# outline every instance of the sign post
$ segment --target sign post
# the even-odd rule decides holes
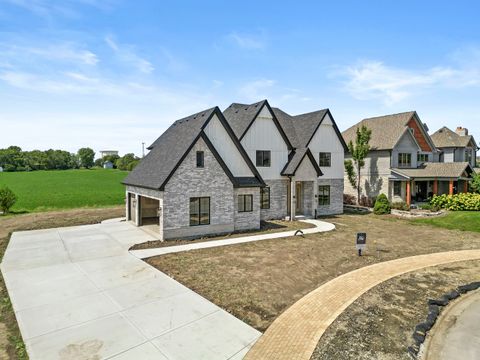
[[[358,251],[358,256],[362,256],[362,251],[365,250],[366,246],[367,233],[357,233],[356,242],[356,248]]]

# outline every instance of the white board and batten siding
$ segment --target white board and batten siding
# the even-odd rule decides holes
[[[327,152],[331,153],[331,167],[321,167],[323,174],[322,179],[342,179],[344,176],[344,148],[334,128],[330,116],[327,114],[320,125],[310,142],[308,147],[319,164],[319,152]]]
[[[242,139],[241,142],[252,162],[256,165],[256,150],[263,150],[271,151],[271,167],[256,167],[264,180],[282,179],[281,172],[288,160],[288,148],[280,132],[274,122],[271,114],[265,105]]]
[[[253,177],[254,175],[250,169],[234,143],[228,134],[225,128],[216,115],[214,115],[204,130],[205,133],[227,166],[235,177]]]
[[[421,150],[418,146],[414,139],[412,134],[407,131],[400,139],[395,146],[392,151],[392,167],[395,168],[399,167],[398,163],[399,153],[407,153],[411,154],[411,167],[416,169],[417,165],[417,153]]]

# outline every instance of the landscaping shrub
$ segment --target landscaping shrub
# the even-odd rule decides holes
[[[460,193],[462,194],[446,195],[446,194],[433,197],[430,202],[430,205],[439,209],[444,209],[454,211],[480,211],[480,194],[470,193]]]
[[[390,214],[391,212],[391,206],[389,201],[385,194],[380,194],[377,198],[375,203],[374,210],[374,214],[379,215]]]
[[[354,205],[356,204],[356,200],[355,196],[348,194],[343,194],[343,203],[349,205]]]
[[[17,199],[16,195],[14,194],[12,190],[7,187],[4,187],[0,188],[0,210],[5,214],[7,214],[12,206],[14,205]]]
[[[374,197],[370,198],[364,195],[362,196],[361,196],[359,205],[367,207],[372,208],[376,202],[376,197]]]
[[[391,208],[393,209],[405,211],[410,211],[410,207],[404,202],[400,201],[398,202],[394,202],[391,204]]]
[[[420,207],[420,209],[425,210],[430,210],[432,212],[436,212],[440,210],[441,209],[437,206],[433,206],[433,205],[429,203],[427,204],[422,204]]]

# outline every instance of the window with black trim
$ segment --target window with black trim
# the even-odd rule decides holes
[[[399,181],[394,181],[394,186],[393,193],[394,191],[394,196],[401,196],[401,182]]]
[[[398,167],[411,167],[411,153],[399,153],[398,156]]]
[[[204,168],[204,151],[197,151],[196,154],[196,167],[199,168]]]
[[[190,226],[205,225],[210,225],[210,197],[194,197],[190,199]]]
[[[331,153],[329,152],[320,152],[319,155],[319,166],[322,167],[331,167]]]
[[[271,151],[267,150],[257,150],[256,153],[256,166],[259,167],[270,167],[271,165]]]
[[[421,163],[428,162],[429,158],[429,155],[428,154],[424,154],[418,153],[417,158],[417,162]]]
[[[261,209],[270,209],[270,187],[265,187],[260,189],[260,203]]]
[[[238,195],[238,212],[252,212],[253,210],[253,195]]]
[[[318,190],[318,205],[322,206],[329,205],[330,205],[330,185],[319,185]]]

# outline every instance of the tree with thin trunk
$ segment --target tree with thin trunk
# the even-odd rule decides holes
[[[371,136],[371,131],[364,125],[360,126],[362,127],[356,129],[355,144],[351,141],[349,142],[348,147],[349,153],[351,154],[352,160],[345,160],[344,164],[348,179],[353,188],[357,189],[357,204],[360,204],[361,182],[361,170],[365,164],[365,159],[368,154],[370,147],[369,143]]]

